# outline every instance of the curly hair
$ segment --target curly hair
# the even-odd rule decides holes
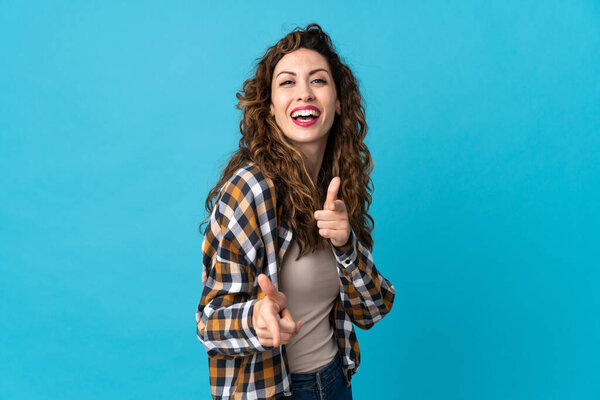
[[[373,160],[367,147],[363,142],[367,132],[363,102],[358,83],[351,70],[338,56],[330,38],[318,24],[311,23],[304,29],[297,27],[268,49],[258,61],[254,77],[245,81],[241,91],[236,94],[238,101],[237,108],[243,112],[239,127],[242,137],[239,141],[239,147],[231,156],[216,185],[210,190],[205,203],[206,210],[209,214],[200,227],[207,222],[220,189],[233,174],[247,162],[253,162],[275,185],[278,206],[282,206],[281,219],[292,228],[299,245],[299,257],[313,251],[322,243],[313,213],[323,208],[328,186],[334,176],[342,178],[338,196],[346,205],[350,224],[359,240],[372,250],[373,242],[371,234],[374,227],[374,219],[367,213],[372,200],[373,185],[370,176],[373,169]],[[341,108],[341,115],[336,115],[328,137],[323,160],[316,184],[311,180],[302,155],[283,134],[270,112],[272,75],[276,65],[283,56],[300,48],[315,50],[326,58],[331,70]]]

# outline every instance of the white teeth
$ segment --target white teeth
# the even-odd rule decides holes
[[[301,116],[313,116],[317,117],[321,114],[316,110],[310,109],[306,109],[304,110],[299,110],[292,113],[291,117],[294,118]]]

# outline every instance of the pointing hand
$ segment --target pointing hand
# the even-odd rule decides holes
[[[346,207],[344,201],[336,198],[341,184],[341,179],[335,176],[331,181],[328,188],[326,200],[322,210],[315,211],[314,216],[317,221],[317,225],[319,229],[319,234],[323,237],[329,239],[334,246],[346,250],[349,245],[349,239],[351,230]]]
[[[261,345],[268,347],[276,347],[282,344],[288,344],[297,333],[303,324],[302,320],[296,323],[293,319],[290,312],[285,306],[286,297],[283,293],[278,291],[265,274],[259,274],[258,281],[260,287],[266,296],[255,303],[252,319],[252,323]]]

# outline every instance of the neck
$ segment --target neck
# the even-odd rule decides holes
[[[317,180],[322,163],[325,149],[327,142],[328,135],[323,138],[322,142],[316,143],[312,143],[303,145],[299,145],[298,148],[302,154],[306,165],[307,170],[312,181],[316,185]]]

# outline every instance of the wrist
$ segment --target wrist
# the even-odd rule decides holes
[[[342,246],[335,246],[334,244],[335,249],[341,252],[345,252],[350,249],[352,245],[349,237],[345,244]]]

